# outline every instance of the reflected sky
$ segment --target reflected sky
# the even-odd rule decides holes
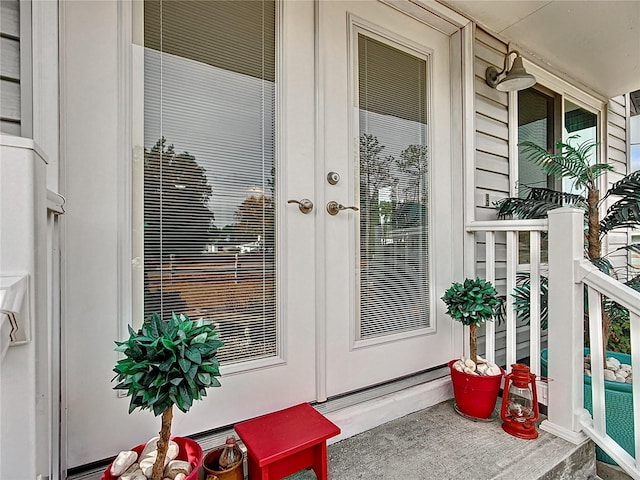
[[[145,89],[144,98],[145,112],[144,145],[149,150],[163,135],[169,144],[174,144],[176,153],[187,152],[195,157],[197,162],[206,169],[208,179],[213,191],[209,205],[215,216],[215,225],[220,228],[233,223],[236,209],[248,195],[264,192],[271,196],[269,185],[274,157],[274,140],[273,121],[275,86],[272,82],[226,70],[146,48],[145,53]]]

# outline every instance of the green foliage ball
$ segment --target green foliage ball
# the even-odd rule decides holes
[[[217,350],[223,345],[214,326],[201,320],[194,321],[183,315],[173,314],[170,321],[164,322],[155,312],[136,333],[129,325],[129,339],[123,342],[115,342],[117,346],[115,350],[124,354],[124,358],[118,361],[114,369],[118,383],[113,389],[127,390],[127,396],[131,397],[129,411],[149,409],[157,416],[175,404],[182,412],[188,412],[194,401],[206,397],[206,389],[210,387],[219,387],[220,383],[215,377],[220,376],[219,363],[216,357]]]
[[[446,313],[456,320],[467,326],[472,325],[478,326],[486,321],[491,320],[493,316],[497,313],[500,303],[498,292],[490,282],[479,278],[473,279],[465,279],[463,284],[454,282],[450,288],[446,290],[442,299],[448,308]]]

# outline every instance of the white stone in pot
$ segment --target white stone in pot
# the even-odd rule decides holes
[[[120,480],[146,480],[147,478],[142,471],[138,463],[134,463],[129,469],[120,476]]]
[[[474,371],[475,371],[476,365],[476,363],[472,360],[470,358],[465,360],[464,361],[465,366]]]
[[[172,460],[166,465],[164,472],[164,476],[173,480],[180,473],[188,474],[191,473],[192,469],[190,462],[181,460]]]
[[[121,451],[112,463],[110,470],[110,474],[115,477],[117,477],[121,475],[129,469],[129,467],[135,463],[139,455],[134,451],[128,450],[130,451]]]
[[[620,361],[613,357],[607,357],[606,362],[606,367],[608,370],[617,371],[620,367],[621,364]]]
[[[608,369],[604,370],[604,379],[606,380],[615,381],[615,373],[612,371]]]
[[[139,459],[140,467],[143,473],[148,477],[152,477],[153,466],[156,460],[157,456],[157,441],[154,449],[147,452],[143,458],[142,453]],[[179,453],[179,447],[177,443],[173,441],[169,441],[167,452],[164,462],[164,467],[166,467],[169,462],[177,457]]]

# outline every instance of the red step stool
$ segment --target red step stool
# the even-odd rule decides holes
[[[247,448],[250,480],[279,480],[305,468],[313,468],[318,480],[327,480],[327,459],[326,440],[340,433],[340,429],[307,403],[295,406],[261,416],[235,425],[235,429]]]

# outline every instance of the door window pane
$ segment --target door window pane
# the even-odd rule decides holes
[[[553,98],[533,88],[529,88],[518,92],[518,143],[529,141],[545,148],[550,152],[554,152],[555,144],[554,103]],[[528,187],[552,187],[552,179],[549,179],[539,166],[530,161],[522,152],[523,147],[518,146],[518,196],[523,199],[528,193]]]
[[[273,1],[145,1],[144,6],[144,156],[143,163],[144,207],[143,218],[144,256],[144,315],[157,312],[167,319],[174,311],[217,323],[225,346],[219,354],[222,363],[228,363],[276,355],[275,198],[274,127],[275,123],[275,6]]]
[[[429,313],[428,208],[429,187],[428,176],[428,145],[427,60],[359,33],[358,38],[358,71],[360,147],[359,151],[360,241],[359,273],[360,285],[360,319],[359,338],[364,339],[424,328],[430,325]]]
[[[587,141],[595,142],[597,139],[597,133],[596,129],[597,123],[597,115],[565,99],[564,105],[565,111],[565,121],[564,142],[570,141],[571,146],[576,147]],[[564,178],[562,191],[586,196],[586,192],[575,188],[571,179]],[[597,148],[591,150],[588,160],[591,165],[597,163]]]

